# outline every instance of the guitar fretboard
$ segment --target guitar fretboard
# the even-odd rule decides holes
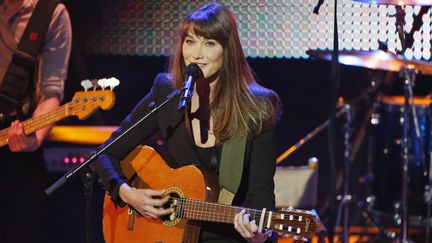
[[[181,218],[198,220],[214,222],[225,223],[233,223],[233,220],[236,214],[240,212],[244,209],[246,210],[246,214],[250,214],[252,219],[256,220],[256,222],[259,222],[262,212],[261,210],[249,209],[227,205],[195,200],[191,199],[179,198],[172,199],[179,201],[178,216]],[[265,221],[267,221],[267,214],[265,217]]]
[[[24,131],[26,135],[28,135],[40,129],[56,122],[66,117],[71,115],[70,111],[73,107],[68,103],[56,109],[41,116],[35,117],[27,120],[23,122]],[[0,131],[0,147],[5,146],[8,142],[8,135],[9,127]]]
[[[235,215],[244,210],[246,210],[245,214],[250,214],[250,221],[254,220],[258,226],[262,222],[264,228],[274,228],[276,227],[280,230],[285,230],[292,233],[295,233],[300,236],[306,232],[303,231],[315,230],[315,225],[310,225],[306,226],[306,221],[310,222],[311,215],[306,214],[300,210],[287,211],[282,213],[265,210],[266,211],[247,208],[233,206],[198,200],[182,198],[171,198],[172,202],[177,201],[176,207],[177,216],[180,218],[212,222],[233,224]]]

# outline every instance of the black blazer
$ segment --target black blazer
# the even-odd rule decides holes
[[[94,163],[94,167],[114,202],[121,206],[125,206],[118,194],[120,185],[126,182],[126,178],[120,168],[119,162],[132,150],[159,130],[167,143],[168,153],[176,162],[180,166],[200,163],[192,143],[187,142],[188,130],[186,129],[184,112],[177,111],[179,97],[176,97],[145,122],[138,126],[131,132],[108,150]],[[245,158],[242,181],[232,204],[246,207],[259,209],[264,208],[271,210],[275,208],[274,184],[273,179],[275,171],[275,159],[274,128],[270,128],[258,135],[249,139],[249,144]],[[136,106],[133,110],[122,122],[118,130],[113,133],[106,143],[112,140],[150,111],[151,102],[159,104],[166,100],[166,96],[175,90],[168,74],[158,74],[151,90]],[[267,99],[274,103],[279,100],[275,93],[256,84],[251,84],[249,88],[257,99]],[[231,224],[230,229],[234,229]]]

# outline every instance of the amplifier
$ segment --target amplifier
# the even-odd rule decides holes
[[[90,153],[96,149],[96,146],[71,146],[73,145],[65,146],[60,146],[45,146],[44,151],[44,156],[46,164],[47,170],[50,172],[66,172],[74,168],[85,161],[89,157]]]
[[[276,207],[279,208],[292,206],[293,207],[307,209],[315,208],[317,201],[318,168],[318,160],[315,158],[310,158],[307,166],[287,167],[282,167],[278,166],[274,178],[275,187]]]
[[[113,131],[117,130],[117,126],[66,126],[58,125],[53,127],[50,133],[45,146],[44,147],[44,154],[47,170],[51,172],[66,172],[74,168],[85,161],[94,150],[100,145],[106,141]],[[145,143],[155,148],[164,146],[164,143],[159,134],[155,134]]]

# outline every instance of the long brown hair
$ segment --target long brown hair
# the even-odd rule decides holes
[[[185,65],[182,53],[182,44],[187,34],[191,31],[198,36],[200,36],[218,41],[223,46],[223,63],[219,73],[218,81],[216,84],[210,109],[213,120],[213,132],[219,144],[235,136],[244,135],[252,136],[275,124],[277,113],[278,96],[275,93],[258,85],[244,56],[237,29],[237,25],[234,17],[225,5],[218,3],[209,3],[192,12],[181,22],[180,26],[174,54],[170,59],[170,72],[173,78],[174,86],[179,90],[185,78],[184,75]]]

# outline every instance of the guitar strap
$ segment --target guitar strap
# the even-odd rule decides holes
[[[33,83],[36,75],[35,71],[37,67],[37,58],[44,43],[46,33],[54,11],[58,3],[56,0],[39,0],[26,27],[15,52],[14,53],[3,80],[0,85],[0,113],[7,114],[13,112],[16,108],[18,113],[23,113],[19,106],[26,94],[31,92],[34,87]],[[30,105],[36,106],[35,101],[30,101]],[[30,107],[29,112],[33,111],[34,107]],[[34,99],[34,97],[29,98]]]

